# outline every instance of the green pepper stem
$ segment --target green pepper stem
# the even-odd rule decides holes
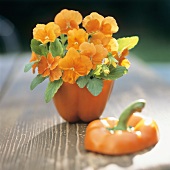
[[[119,122],[118,122],[117,126],[114,127],[113,130],[127,130],[127,123],[131,115],[136,112],[141,112],[145,105],[146,101],[144,99],[141,99],[137,100],[130,104],[121,114],[119,118]]]

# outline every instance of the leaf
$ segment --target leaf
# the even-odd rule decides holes
[[[119,45],[118,51],[121,52],[125,49],[127,48],[129,50],[135,47],[137,44],[139,40],[139,37],[137,36],[131,36],[133,37],[119,38],[117,41]]]
[[[62,79],[57,80],[52,82],[49,82],[45,92],[45,100],[47,104],[53,97],[58,90],[61,86],[63,83]]]
[[[63,54],[63,49],[61,44],[58,38],[57,37],[55,41],[50,43],[49,49],[53,56],[53,57],[60,56]]]
[[[110,80],[115,80],[121,77],[129,71],[125,68],[127,67],[119,66],[119,64],[116,68],[112,66],[111,67],[109,76],[108,74],[106,78],[105,76],[105,79]]]
[[[95,78],[91,79],[89,79],[89,81],[87,85],[87,88],[92,95],[97,96],[101,93],[103,86],[103,80]]]
[[[79,80],[78,78],[77,83],[80,88],[84,88],[87,84],[89,80],[87,76],[81,76],[83,77],[79,77]]]
[[[34,39],[32,39],[31,42],[31,50],[35,52],[37,54],[45,56],[48,54],[48,48],[47,50],[46,45],[42,44],[42,43]]]
[[[37,61],[32,61],[34,62],[31,62],[25,65],[24,70],[24,72],[28,72]]]
[[[120,66],[118,65],[115,69],[115,67],[111,65],[109,69],[110,69],[110,73],[107,75],[103,73],[100,75],[95,77],[102,79],[109,80],[115,80],[121,77],[129,71],[125,68],[127,67]]]
[[[32,90],[39,84],[42,82],[46,79],[46,77],[42,77],[42,74],[41,76],[40,74],[36,76],[31,83],[30,88]]]

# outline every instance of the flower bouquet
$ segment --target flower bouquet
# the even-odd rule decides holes
[[[81,14],[77,11],[64,9],[56,15],[53,22],[50,22],[46,24],[37,24],[33,31],[33,38],[31,41],[31,45],[32,55],[29,63],[25,67],[24,71],[27,72],[32,68],[34,74],[37,70],[37,75],[33,80],[30,86],[31,90],[48,78],[49,82],[45,92],[45,101],[48,102],[59,92],[62,87],[71,85],[81,89],[86,89],[91,96],[96,97],[100,95],[104,88],[105,82],[115,80],[127,73],[130,63],[126,57],[130,49],[132,49],[138,42],[138,37],[136,36],[116,39],[112,36],[119,30],[116,20],[112,17],[104,17],[96,12],[93,12],[89,15],[83,18]],[[70,93],[67,93],[64,98],[68,97]],[[61,99],[61,95],[58,98],[59,101]]]

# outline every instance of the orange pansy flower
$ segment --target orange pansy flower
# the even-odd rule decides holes
[[[105,48],[107,46],[110,41],[112,37],[108,37],[101,32],[96,32],[98,33],[93,34],[90,40],[90,42],[91,42],[96,45],[98,44],[102,44]]]
[[[33,51],[31,57],[30,62],[33,62],[37,61],[38,62],[40,59],[38,55],[34,52]],[[37,63],[33,64],[32,68],[32,72],[35,73],[35,69],[36,69],[38,63]]]
[[[127,70],[130,66],[130,63],[128,59],[124,58],[129,54],[129,52],[127,48],[125,49],[124,49],[120,55],[121,56],[118,56],[118,52],[114,57],[116,58],[117,61],[118,59],[118,64],[127,68]]]
[[[117,32],[118,31],[118,27],[116,21],[113,17],[107,17],[105,18],[99,14],[95,12],[92,12],[92,13],[84,18],[83,22],[83,26],[86,30],[88,33],[92,33],[100,31],[101,32],[108,36],[111,36],[112,34]]]
[[[88,56],[90,58],[96,54],[96,49],[93,43],[92,43],[85,42],[81,44],[79,48],[81,54]]]
[[[116,39],[115,38],[111,38],[109,42],[106,47],[108,51],[114,53],[118,51],[118,43]]]
[[[35,28],[33,30],[33,38],[43,43],[44,44],[45,44],[49,42],[54,42],[57,37],[61,34],[60,29],[60,27],[56,24],[53,22],[48,23],[47,25],[43,24],[37,24]]]
[[[52,81],[60,79],[61,75],[62,77],[62,72],[60,68],[58,66],[58,62],[59,64],[60,57],[58,56],[54,58],[51,53],[48,53],[47,58],[43,56],[41,58],[40,62],[38,64],[38,72],[40,75],[41,73],[43,77],[49,76],[51,82]]]
[[[72,29],[74,30],[70,30],[68,33],[68,44],[67,49],[69,49],[71,47],[75,48],[77,51],[79,48],[80,44],[86,41],[88,41],[88,35],[84,29],[80,29],[76,30],[78,29]]]
[[[91,14],[85,17],[82,23],[84,28],[85,28],[88,33],[90,33],[95,32],[100,30],[101,24],[104,18],[104,17],[96,12],[92,12]]]
[[[79,25],[82,21],[82,16],[78,11],[63,9],[65,10],[63,10],[55,16],[54,22],[60,26],[61,32],[62,33],[67,34],[68,31],[74,29],[74,28],[77,29],[79,28]]]
[[[62,78],[64,82],[69,82],[67,83],[73,84],[75,83],[79,76],[83,76],[88,74],[90,71],[92,67],[92,64],[90,60],[87,56],[83,55],[81,55],[78,51],[73,48],[70,48],[67,53],[66,56],[59,61],[59,66],[64,72]]]
[[[102,47],[104,46],[100,44],[99,45],[95,45],[96,50],[96,54],[94,55],[92,59],[93,69],[95,69],[98,64],[101,64],[103,59],[107,57],[108,51],[107,52],[106,48]]]
[[[97,65],[102,63],[102,60],[107,56],[108,52],[101,44],[95,45],[92,43],[85,42],[81,44],[79,49],[81,54],[88,56],[92,62],[93,66],[92,69],[95,69]]]
[[[112,35],[112,34],[117,32],[119,28],[116,21],[113,17],[107,17],[102,21],[101,28],[101,32],[102,32],[106,35]]]

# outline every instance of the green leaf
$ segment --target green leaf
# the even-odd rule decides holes
[[[87,88],[92,95],[96,96],[100,94],[102,90],[103,86],[103,80],[95,78],[91,79],[89,79],[89,81],[87,85]]]
[[[37,61],[32,61],[34,62],[31,62],[25,65],[24,70],[24,72],[28,72]]]
[[[116,68],[112,66],[111,67],[109,76],[108,74],[106,78],[105,76],[105,79],[110,80],[115,80],[121,77],[129,71],[125,68],[127,67],[119,66],[119,64]]]
[[[53,56],[54,57],[58,56],[62,56],[63,52],[62,44],[61,44],[59,39],[57,37],[55,41],[50,43],[49,49]]]
[[[46,45],[42,44],[42,43],[34,39],[32,39],[31,42],[31,50],[35,52],[37,54],[45,56],[48,54],[48,48],[47,50]]]
[[[79,80],[78,78],[77,83],[80,88],[84,88],[87,84],[89,80],[90,79],[86,76],[81,76],[83,77],[79,77]]]
[[[45,80],[46,78],[47,77],[42,77],[42,75],[37,75],[33,80],[31,83],[30,88],[32,90],[39,84]]]
[[[125,49],[127,48],[129,50],[135,47],[137,44],[139,40],[139,37],[137,36],[131,36],[133,37],[119,38],[117,41],[119,45],[119,47],[118,51],[121,52]]]
[[[52,82],[49,82],[45,92],[45,100],[47,104],[53,97],[58,90],[61,86],[63,83],[62,79],[57,80]]]
[[[106,75],[107,74],[102,73],[102,74],[98,76],[96,74],[96,78],[98,78],[108,80],[115,80],[121,77],[129,71],[125,68],[126,67],[120,66],[118,65],[115,69],[115,67],[111,65],[109,68],[110,69],[110,73]]]

